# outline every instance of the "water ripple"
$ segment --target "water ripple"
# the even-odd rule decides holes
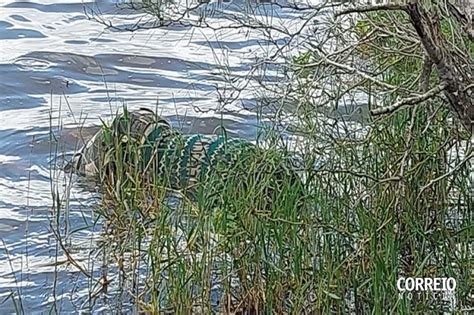
[[[101,230],[100,224],[95,222],[93,207],[98,197],[94,191],[96,183],[79,181],[70,186],[70,178],[57,169],[63,157],[68,156],[96,131],[101,119],[107,120],[126,103],[131,108],[144,107],[155,108],[175,126],[187,132],[213,133],[223,122],[230,135],[237,135],[253,139],[256,134],[256,115],[241,106],[255,102],[250,95],[243,95],[236,104],[227,104],[229,112],[215,113],[220,106],[215,92],[217,87],[224,83],[218,76],[225,69],[241,75],[249,70],[248,59],[255,57],[247,52],[266,43],[232,31],[221,33],[226,41],[219,41],[214,31],[201,29],[197,33],[191,27],[174,26],[164,29],[126,33],[115,32],[100,24],[87,20],[83,14],[84,8],[92,8],[113,19],[119,26],[136,25],[137,12],[115,6],[116,1],[106,0],[84,2],[80,0],[0,1],[0,96],[0,222],[0,300],[7,298],[1,305],[1,313],[14,313],[15,309],[10,294],[21,295],[25,313],[49,311],[56,300],[59,313],[71,313],[80,310],[109,311],[117,307],[117,295],[129,306],[127,296],[117,287],[111,289],[104,299],[93,306],[89,305],[90,282],[78,269],[67,263],[67,258],[57,242],[52,227],[57,224],[65,239],[65,245],[79,262],[98,280],[101,275],[100,266],[88,266],[88,262],[100,261],[93,253]],[[53,207],[52,191],[58,192],[61,203],[70,195],[70,202],[58,211]],[[228,60],[222,60],[221,55],[229,56]]]

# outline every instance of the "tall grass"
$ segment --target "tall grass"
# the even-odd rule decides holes
[[[120,286],[131,294],[140,309],[152,313],[168,311],[176,313],[294,313],[423,313],[443,310],[448,311],[468,309],[472,284],[472,214],[468,188],[468,157],[473,149],[455,150],[462,141],[461,135],[449,131],[446,122],[449,117],[444,109],[438,110],[436,116],[429,116],[415,107],[401,112],[370,127],[370,131],[356,139],[336,139],[326,133],[315,133],[315,125],[299,124],[299,131],[303,136],[299,147],[304,156],[304,167],[297,172],[304,181],[294,181],[291,176],[283,176],[270,196],[267,189],[275,182],[275,166],[288,159],[288,154],[276,139],[265,153],[243,161],[198,183],[192,194],[170,189],[166,175],[145,177],[140,170],[140,147],[135,143],[114,143],[114,172],[103,183],[103,200],[100,212],[106,220],[106,232],[111,241],[104,253],[105,262],[119,265]],[[421,292],[410,295],[399,294],[395,281],[401,276],[424,277],[454,277],[458,286],[452,296]],[[322,119],[305,111],[303,121]],[[324,150],[314,150],[316,145],[324,144]]]
[[[133,282],[137,297],[144,309],[157,311],[170,308],[178,312],[189,312],[199,310],[206,312],[224,307],[228,311],[257,309],[266,309],[267,297],[271,297],[271,305],[280,310],[288,308],[287,303],[300,303],[286,297],[287,291],[285,287],[291,285],[292,279],[304,271],[300,263],[305,253],[301,252],[294,258],[288,251],[305,241],[299,231],[311,212],[305,204],[301,180],[280,171],[286,157],[283,152],[272,148],[257,152],[233,163],[231,168],[225,168],[226,164],[213,166],[222,169],[211,171],[206,179],[198,182],[192,189],[193,193],[172,191],[168,188],[170,179],[153,170],[149,179],[144,179],[141,166],[140,154],[134,154],[142,149],[132,142],[125,145],[115,142],[113,153],[114,171],[106,175],[103,214],[106,218],[112,232],[122,242],[120,246],[135,254],[128,264],[136,273],[140,269],[148,275],[142,282]],[[170,201],[172,193],[181,197]],[[134,158],[124,160],[125,156]]]

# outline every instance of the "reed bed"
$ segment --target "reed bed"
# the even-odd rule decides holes
[[[102,181],[102,200],[96,211],[103,220],[104,239],[101,245],[103,265],[116,267],[105,268],[103,285],[119,287],[140,310],[151,313],[215,313],[238,314],[285,313],[297,314],[340,313],[423,313],[443,310],[449,312],[467,310],[472,300],[472,201],[469,197],[469,165],[467,157],[473,154],[468,144],[462,151],[463,135],[450,131],[446,122],[450,118],[446,111],[439,110],[435,118],[415,109],[405,110],[378,122],[352,140],[315,131],[319,125],[308,125],[309,118],[322,119],[306,111],[297,128],[301,136],[296,144],[299,153],[288,152],[280,137],[269,137],[270,144],[267,153],[226,170],[226,176],[212,176],[196,186],[193,194],[169,189],[168,178],[161,176],[144,177],[139,170],[140,156],[131,154],[141,149],[133,144],[116,144],[114,178]],[[457,282],[456,291],[446,294],[420,292],[410,295],[400,293],[396,286],[397,278],[402,277],[454,277]],[[298,155],[302,156],[298,173],[299,181],[283,176],[270,199],[266,188],[275,178],[275,166]],[[407,150],[406,130],[410,130],[412,139]],[[122,163],[124,155],[135,156],[135,160]],[[413,116],[421,124],[413,124]],[[446,142],[452,143],[447,152]]]

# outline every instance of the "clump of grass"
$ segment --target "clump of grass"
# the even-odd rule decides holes
[[[159,170],[151,170],[151,176],[143,174],[143,162],[139,153],[144,148],[134,141],[124,143],[113,137],[106,137],[113,148],[107,158],[110,168],[101,175],[104,188],[103,215],[107,218],[108,232],[113,234],[124,252],[135,253],[128,262],[133,274],[139,270],[148,276],[141,282],[132,282],[137,301],[145,310],[157,312],[168,309],[178,312],[225,310],[229,312],[241,311],[288,310],[291,304],[301,305],[307,299],[302,295],[294,298],[287,295],[312,265],[302,245],[309,241],[301,232],[309,220],[312,212],[306,202],[303,183],[287,163],[288,154],[274,147],[263,150],[254,147],[237,156],[230,162],[218,162],[188,191],[171,190],[166,173],[159,174]],[[179,196],[174,203],[170,202],[171,195]]]
[[[118,265],[120,285],[134,297],[134,302],[141,310],[153,313],[169,311],[179,313],[200,312],[252,313],[391,312],[403,313],[461,309],[467,304],[470,285],[468,271],[472,254],[469,231],[472,226],[472,205],[469,197],[468,164],[463,162],[471,151],[446,151],[446,142],[458,143],[460,135],[448,130],[443,120],[450,118],[446,111],[438,110],[436,118],[412,108],[398,113],[370,127],[372,131],[354,139],[334,138],[334,134],[315,133],[314,125],[308,124],[322,118],[309,112],[303,112],[297,131],[304,136],[299,148],[305,157],[297,179],[293,173],[280,168],[289,158],[288,153],[274,137],[267,150],[255,150],[254,154],[236,159],[232,164],[217,164],[215,170],[193,187],[192,193],[169,188],[171,179],[156,171],[145,177],[140,153],[144,148],[137,142],[122,142],[110,136],[112,169],[102,174],[103,202],[99,212],[105,217],[105,230],[110,240],[105,245],[105,261]],[[395,283],[400,276],[454,277],[459,285],[451,298],[419,292],[411,299],[399,293]],[[410,150],[407,150],[407,129],[410,134]],[[325,149],[315,151],[316,144]],[[456,307],[446,304],[455,301]]]
[[[325,284],[315,291],[320,309],[327,310],[331,309],[381,313],[386,312],[404,313],[461,310],[469,306],[470,277],[468,273],[472,248],[467,230],[472,229],[472,202],[469,196],[469,156],[473,155],[465,134],[452,123],[448,110],[438,104],[436,110],[426,111],[416,107],[404,110],[364,127],[366,132],[350,130],[346,124],[330,132],[325,131],[320,116],[310,111],[304,111],[305,120],[299,120],[299,132],[307,135],[308,147],[321,147],[325,149],[319,157],[318,169],[312,172],[315,184],[319,210],[318,217],[323,227],[321,237],[314,246],[319,254],[315,277]],[[458,286],[450,298],[431,292],[418,292],[411,294],[400,294],[396,286],[399,277],[452,277],[456,279]]]

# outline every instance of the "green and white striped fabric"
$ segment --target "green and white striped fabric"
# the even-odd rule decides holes
[[[274,174],[275,182],[288,175],[297,178],[281,159],[269,159],[266,151],[248,141],[236,138],[228,138],[224,135],[206,135],[198,134],[186,135],[171,127],[169,123],[148,109],[140,109],[135,111],[126,111],[121,115],[115,118],[110,126],[102,128],[80,151],[69,164],[68,168],[81,175],[90,176],[100,176],[103,180],[107,175],[120,176],[118,167],[127,167],[138,168],[144,179],[157,179],[170,188],[191,191],[200,183],[205,183],[216,177],[224,181],[229,176],[235,180],[258,180],[268,174]]]

